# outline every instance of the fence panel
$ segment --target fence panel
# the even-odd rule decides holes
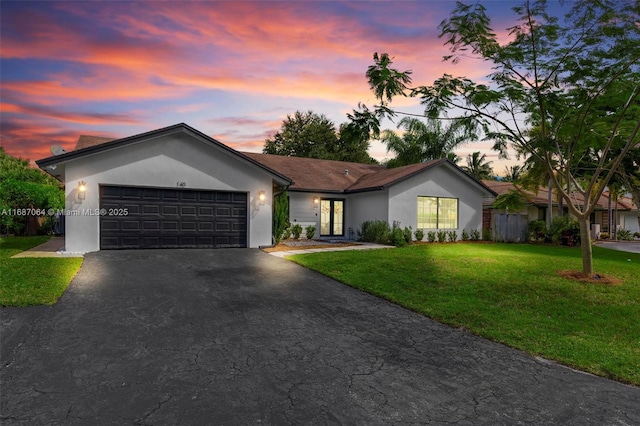
[[[495,242],[527,242],[528,226],[528,215],[512,214],[499,214],[494,215],[493,238]]]

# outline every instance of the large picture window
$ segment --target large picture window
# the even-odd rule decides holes
[[[458,229],[458,199],[454,198],[436,197],[429,197],[419,196],[417,206],[417,229]]]

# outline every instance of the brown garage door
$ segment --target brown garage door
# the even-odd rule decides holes
[[[102,185],[100,189],[100,207],[103,214],[100,218],[100,249],[174,248],[214,248],[247,247],[247,194],[240,192],[210,191],[196,190],[115,186]]]

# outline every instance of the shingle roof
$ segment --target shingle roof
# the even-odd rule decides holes
[[[295,157],[255,153],[243,152],[244,155],[290,178],[293,182],[289,189],[304,191],[331,192],[342,192],[353,185],[364,176],[386,170],[385,166],[329,160],[323,160],[311,158]]]
[[[83,149],[89,147],[99,145],[116,139],[110,138],[98,136],[86,135],[80,135],[74,149],[75,150]]]
[[[540,187],[537,192],[525,189],[520,186],[510,182],[483,180],[483,183],[494,191],[499,195],[505,194],[513,190],[519,191],[528,204],[545,207],[548,201],[548,189],[545,185]],[[633,203],[631,197],[622,197],[618,202],[612,201],[612,208],[620,210],[636,210],[637,208]],[[599,199],[596,206],[597,210],[608,209],[609,196],[608,192],[604,192]],[[582,203],[584,199],[582,195],[578,193],[574,193],[577,202]],[[554,206],[558,204],[555,192],[552,196],[552,203]]]

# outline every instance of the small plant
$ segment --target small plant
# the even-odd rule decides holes
[[[545,221],[539,220],[529,222],[529,238],[531,242],[544,241],[546,237],[546,225]]]
[[[640,232],[636,232],[633,234],[634,238],[636,238],[640,239]]]
[[[470,235],[469,234],[466,230],[467,229],[463,229],[461,237],[462,241],[468,241],[470,239]]]
[[[482,231],[482,239],[486,241],[490,241],[492,237],[491,236],[491,230],[488,228],[483,228]]]
[[[436,233],[433,231],[429,231],[427,235],[428,241],[432,243],[436,241]]]
[[[447,232],[445,231],[437,231],[437,236],[438,242],[442,243],[446,242],[447,234]]]
[[[298,224],[296,224],[291,227],[291,232],[293,236],[294,239],[299,239],[302,232],[302,226]]]
[[[410,226],[408,227],[404,227],[403,232],[404,239],[407,244],[411,243],[412,239],[412,227]]]
[[[610,239],[609,238],[610,236],[608,232],[601,232],[599,235],[599,239],[604,240]]]
[[[310,225],[305,228],[305,234],[307,239],[312,239],[315,234],[316,228],[315,226]]]
[[[480,231],[476,230],[478,229],[472,229],[470,233],[470,238],[472,241],[476,241],[480,240],[480,235],[481,237]]]
[[[422,241],[424,238],[425,234],[423,229],[417,229],[414,233],[414,234],[416,241]]]
[[[359,232],[359,237],[360,241],[381,244],[389,244],[391,232],[388,222],[380,220],[375,220],[373,221],[366,221],[362,223]]]
[[[289,225],[288,227],[284,229],[282,235],[282,239],[289,239],[291,236],[291,228]]]
[[[391,235],[390,239],[392,245],[399,247],[406,245],[405,239],[404,237],[404,233],[402,229],[397,221],[394,221],[393,224],[391,231]]]
[[[450,230],[452,231],[448,231],[447,234],[450,242],[456,242],[458,238],[457,232],[454,230]]]
[[[626,241],[630,241],[633,240],[631,231],[623,228],[617,230],[617,236],[618,240]]]

